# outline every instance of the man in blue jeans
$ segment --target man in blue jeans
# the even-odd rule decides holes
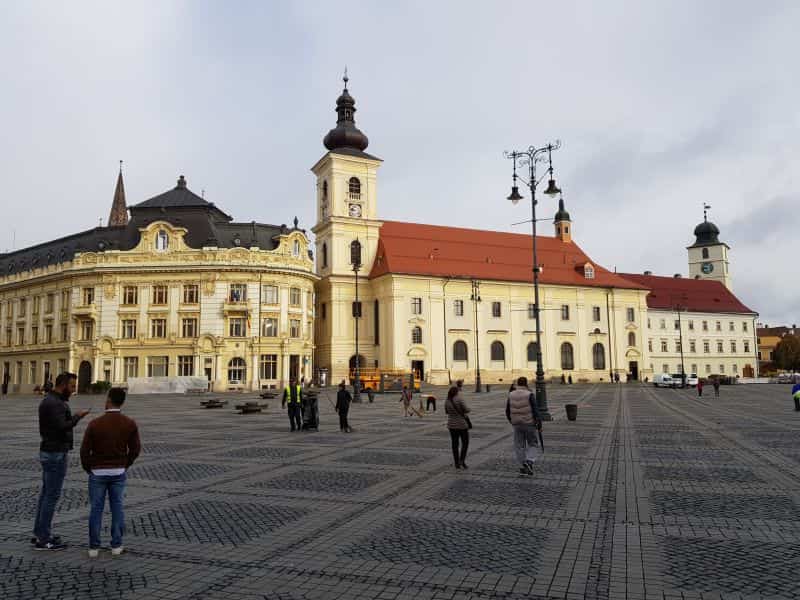
[[[123,500],[126,481],[126,472],[139,455],[141,447],[137,423],[132,419],[120,413],[126,398],[126,391],[121,388],[111,388],[108,393],[104,414],[91,422],[86,428],[80,452],[82,466],[89,475],[90,514],[89,523],[89,558],[98,557],[101,544],[100,535],[105,499],[108,495],[111,511],[111,554],[115,556],[123,553],[122,537],[124,532]]]
[[[68,463],[68,453],[73,447],[73,429],[82,418],[88,414],[88,410],[82,411],[73,416],[69,407],[68,400],[75,391],[77,378],[76,374],[64,372],[57,376],[54,387],[44,398],[39,406],[39,426],[41,439],[39,456],[43,474],[41,491],[38,502],[32,542],[35,550],[48,551],[62,550],[67,547],[58,536],[53,536],[51,531],[53,515],[62,490]]]

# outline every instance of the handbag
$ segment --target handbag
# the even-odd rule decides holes
[[[452,399],[450,401],[453,407],[454,411],[462,417],[465,421],[468,429],[472,429],[473,427],[472,423],[469,417],[463,412],[459,410],[457,405],[455,403]]]

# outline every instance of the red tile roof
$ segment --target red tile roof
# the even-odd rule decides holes
[[[690,311],[717,313],[756,313],[745,305],[727,288],[721,282],[710,280],[621,273],[622,277],[652,289],[647,298],[648,309],[672,309],[678,304]]]
[[[376,258],[369,276],[374,279],[387,273],[518,282],[532,282],[532,239],[530,235],[391,221],[385,221],[381,229]],[[646,287],[609,271],[593,262],[574,242],[565,242],[553,237],[537,236],[537,255],[542,268],[540,283],[548,284],[635,289],[646,289]],[[596,272],[593,279],[585,279],[583,266],[590,262]]]

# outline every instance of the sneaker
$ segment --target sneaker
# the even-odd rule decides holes
[[[525,471],[527,476],[532,476],[533,474],[533,463],[531,462],[526,462],[524,466]]]
[[[51,541],[59,545],[62,541],[61,536],[57,535],[56,535],[51,538]],[[38,542],[38,540],[35,536],[30,538],[30,542],[33,546],[34,545]]]
[[[99,555],[99,549],[97,548],[90,548],[88,551],[88,557],[91,558],[97,558]]]
[[[67,548],[66,544],[59,542],[50,541],[46,542],[37,542],[34,546],[34,550],[39,551],[56,551],[63,550]]]
[[[122,554],[124,550],[123,546],[120,546],[115,548],[111,547],[111,554],[114,556],[118,556]]]
[[[523,466],[519,468],[519,474],[520,476],[524,476],[528,475],[528,470],[526,469],[527,468]]]

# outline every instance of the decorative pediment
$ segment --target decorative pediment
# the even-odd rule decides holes
[[[181,227],[177,227],[166,221],[155,221],[144,227],[139,229],[140,235],[140,239],[137,245],[132,251],[137,252],[154,253],[163,254],[189,250],[184,240],[184,236],[188,233],[188,229]]]
[[[413,358],[423,358],[427,356],[427,352],[424,346],[420,345],[414,345],[407,351],[407,356]]]

